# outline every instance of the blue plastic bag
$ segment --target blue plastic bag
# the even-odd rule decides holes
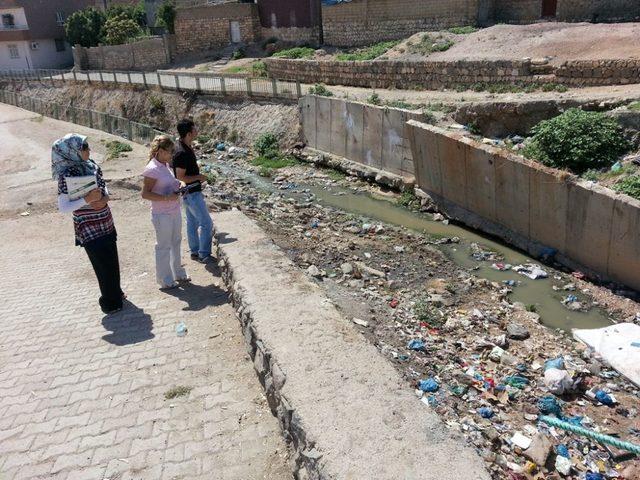
[[[595,394],[595,398],[601,403],[605,405],[610,406],[614,404],[614,402],[610,395],[605,392],[602,390],[598,390]]]
[[[407,348],[417,351],[425,351],[426,347],[424,341],[423,341],[419,339],[416,339],[412,340],[408,343]]]
[[[492,409],[488,407],[481,407],[478,411],[478,412],[482,418],[489,419],[493,417],[494,413]]]
[[[563,444],[561,444],[556,446],[555,450],[557,454],[557,455],[562,456],[566,458],[570,458],[570,455],[567,446]]]
[[[559,357],[557,358],[545,361],[545,363],[544,367],[545,371],[554,368],[560,370],[564,370],[564,361],[563,357]]]
[[[426,380],[421,380],[418,385],[418,387],[421,391],[430,393],[435,392],[439,389],[439,385],[435,379],[431,378],[430,378]]]

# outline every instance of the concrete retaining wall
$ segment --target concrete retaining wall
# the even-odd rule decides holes
[[[640,290],[640,201],[556,170],[550,169],[522,158],[427,124],[409,121],[408,133],[416,169],[416,182],[420,189],[428,193],[447,214],[473,227],[498,236],[537,257],[546,246],[558,249],[557,259],[571,268],[578,268],[595,277],[614,280]]]
[[[424,114],[404,110],[380,107],[365,104],[318,96],[306,96],[300,100],[299,105],[301,110],[302,128],[305,143],[311,148],[349,159],[354,162],[407,178],[415,175],[406,122],[412,120],[425,121]]]
[[[86,48],[79,45],[73,47],[74,64],[77,69],[82,70],[139,70],[150,71],[165,67],[171,63],[174,38],[171,34],[160,37],[147,38],[127,44]]]

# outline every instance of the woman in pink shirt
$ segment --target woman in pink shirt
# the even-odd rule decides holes
[[[189,281],[187,274],[181,263],[181,229],[182,225],[179,190],[181,183],[175,177],[170,166],[174,147],[174,143],[168,135],[159,135],[153,139],[149,156],[150,160],[143,172],[144,181],[141,197],[151,201],[152,220],[156,233],[155,257],[156,263],[156,277],[161,289],[169,289],[178,287],[180,281]]]

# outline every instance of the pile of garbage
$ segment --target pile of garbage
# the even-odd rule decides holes
[[[321,173],[305,174],[304,180],[282,172],[272,179],[273,190],[261,193],[240,176],[221,178],[209,195],[217,200],[238,207],[254,217],[309,275],[321,283],[332,282],[354,299],[340,306],[346,312],[353,310],[353,323],[386,354],[402,373],[420,401],[415,407],[436,410],[447,426],[462,433],[478,450],[495,479],[640,479],[640,464],[633,447],[640,444],[639,389],[614,370],[593,350],[562,332],[543,327],[538,314],[509,299],[509,285],[477,278],[473,270],[455,266],[439,251],[440,245],[461,243],[460,239],[431,238],[317,204],[312,194],[298,186],[298,181],[332,184],[336,182]],[[543,279],[554,274],[548,267],[535,264],[509,265],[493,252],[472,244],[470,256],[499,270],[512,270],[525,279]],[[575,287],[568,281],[562,288],[566,308],[577,302]],[[228,145],[226,149],[210,153],[221,161],[232,161]],[[616,445],[603,441],[612,436]]]

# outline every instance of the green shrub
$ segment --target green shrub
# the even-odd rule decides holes
[[[414,104],[407,103],[406,101],[402,100],[396,100],[392,101],[386,102],[387,107],[409,110],[416,110],[422,108],[422,105]]]
[[[333,93],[329,90],[322,84],[315,84],[313,87],[309,88],[308,94],[315,95],[327,97],[332,97]]]
[[[98,45],[102,40],[101,34],[106,18],[105,12],[90,7],[83,10],[79,10],[70,15],[67,19],[64,26],[67,41],[72,45],[79,44],[84,47],[93,47]]]
[[[614,189],[618,192],[623,193],[630,196],[640,200],[640,175],[633,175],[625,178],[619,181],[614,185]]]
[[[532,129],[532,138],[523,151],[524,155],[551,167],[563,169],[568,169],[573,172],[579,174],[591,169],[607,167],[613,164],[630,146],[623,136],[617,121],[599,112],[588,112],[573,108],[558,116],[549,120],[542,121]]]
[[[254,144],[254,148],[259,156],[271,156],[275,151],[276,155],[279,151],[279,142],[277,136],[271,133],[264,133],[258,137]]]
[[[128,144],[117,140],[113,140],[105,143],[107,150],[107,159],[111,159],[119,157],[123,153],[133,151],[132,147]]]
[[[269,75],[268,74],[265,62],[261,61],[257,61],[252,65],[251,70],[253,76],[256,77],[261,78],[265,78]]]
[[[233,74],[241,74],[248,73],[248,68],[245,66],[239,66],[235,65],[237,66],[232,66],[226,69],[224,73]]]
[[[207,133],[201,133],[196,139],[198,143],[202,144],[201,145],[205,144],[211,140],[213,136]]]
[[[273,169],[269,167],[263,166],[261,166],[258,172],[258,175],[262,177],[269,178],[273,176]]]
[[[232,58],[234,60],[238,60],[246,57],[246,53],[244,49],[244,48],[241,47],[234,51]]]
[[[173,34],[175,33],[175,28],[176,8],[174,0],[164,0],[158,9],[156,16],[156,26],[163,27],[167,30],[168,33]]]
[[[640,101],[635,101],[637,102],[633,102],[628,105],[627,108],[631,110],[639,110],[640,112]]]
[[[382,100],[380,98],[379,94],[378,94],[374,92],[367,98],[367,103],[369,103],[373,105],[380,105],[382,104]]]
[[[153,94],[149,94],[148,98],[154,112],[159,113],[164,113],[166,108],[165,105],[163,98],[159,96],[157,96]]]
[[[308,47],[296,47],[293,48],[282,50],[273,54],[272,57],[278,58],[297,59],[301,59],[313,57],[315,53],[315,49]]]
[[[294,157],[290,156],[271,156],[265,155],[267,156],[259,156],[255,158],[251,161],[252,165],[261,167],[267,169],[271,169],[273,170],[296,165],[299,163]]]
[[[434,38],[429,34],[423,34],[420,38],[419,42],[408,46],[409,51],[412,53],[426,55],[435,52],[447,51],[448,49],[455,44],[451,40],[438,36]]]
[[[458,34],[470,34],[478,31],[479,30],[475,27],[471,26],[460,26],[456,27],[452,27],[447,30],[451,33]]]
[[[105,23],[103,28],[104,32],[104,40],[107,45],[117,45],[126,43],[131,40],[139,37],[144,34],[138,23],[123,14],[120,14],[115,16],[108,18]]]
[[[398,198],[397,203],[402,206],[409,208],[414,208],[420,205],[420,201],[419,200],[412,189],[409,189],[402,192],[401,196]]]
[[[336,55],[336,59],[340,61],[363,61],[372,60],[382,55],[386,52],[400,43],[400,41],[388,41],[358,49],[350,53],[340,53]]]

